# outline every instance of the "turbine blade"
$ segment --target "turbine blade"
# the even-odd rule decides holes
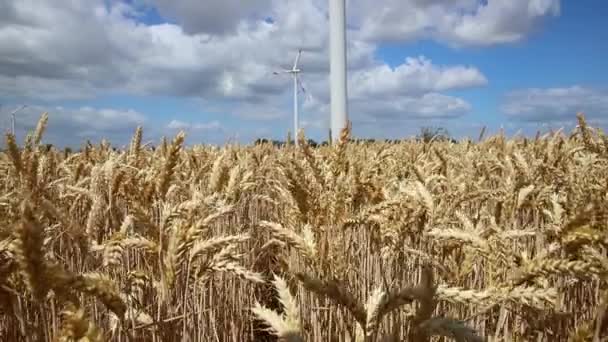
[[[303,82],[300,78],[297,78],[297,80],[299,87],[303,93],[307,93],[306,87],[305,86]]]
[[[297,69],[298,64],[301,54],[302,50],[300,49],[299,48],[298,53],[295,60],[293,68],[294,70]]]
[[[310,92],[307,91],[307,87],[298,77],[298,84],[301,91],[305,94],[305,98],[308,100],[312,100],[313,98],[310,93]]]

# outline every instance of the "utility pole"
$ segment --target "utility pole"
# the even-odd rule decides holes
[[[331,133],[333,142],[339,139],[341,130],[347,127],[348,117],[347,99],[346,48],[346,18],[345,0],[329,0],[330,40],[330,75],[331,97]]]

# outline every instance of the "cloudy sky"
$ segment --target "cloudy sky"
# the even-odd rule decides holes
[[[292,125],[292,84],[289,77],[272,75],[274,70],[289,67],[300,47],[303,51],[301,59],[302,78],[307,92],[301,94],[301,124],[316,141],[326,139],[329,122],[329,57],[327,0],[0,0],[0,126],[4,131],[10,127],[10,112],[24,103],[29,106],[17,114],[17,133],[21,138],[34,124],[41,113],[48,110],[50,118],[47,143],[77,146],[87,139],[98,141],[105,137],[117,145],[126,144],[137,125],[144,125],[144,140],[154,140],[186,130],[191,143],[252,142],[256,137],[284,138]],[[606,1],[514,0],[347,0],[349,85],[349,113],[356,137],[397,138],[416,134],[422,126],[445,126],[455,137],[476,136],[484,124],[494,133],[502,126],[509,132],[534,132],[539,129],[569,127],[577,111],[583,111],[592,122],[606,128],[608,122],[608,32],[604,20],[608,13]]]

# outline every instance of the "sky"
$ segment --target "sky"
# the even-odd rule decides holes
[[[63,146],[80,146],[87,140],[96,143],[106,138],[116,146],[126,146],[137,126],[143,126],[145,142],[157,143],[163,136],[171,137],[184,129],[189,144],[251,143],[257,138],[284,139],[293,126],[293,82],[287,75],[273,75],[274,71],[291,66],[298,50],[302,48],[301,77],[305,91],[300,93],[300,124],[307,136],[318,141],[327,140],[329,123],[329,48],[327,0],[56,0],[0,0],[0,129],[10,130],[10,112],[24,104],[28,106],[16,114],[16,133],[21,142],[44,111],[50,115],[45,142]],[[443,127],[455,138],[476,137],[484,125],[492,135],[502,129],[508,134],[526,134],[574,127],[576,112],[584,112],[591,125],[608,129],[608,28],[603,20],[608,16],[608,2],[600,0],[580,1],[538,0],[347,0],[348,113],[355,138],[407,138],[419,133],[422,126]]]

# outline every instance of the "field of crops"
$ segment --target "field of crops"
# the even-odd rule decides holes
[[[445,141],[360,144],[349,140],[349,130],[344,130],[337,145],[310,148],[301,133],[299,148],[267,145],[214,147],[204,146],[184,147],[182,133],[152,149],[142,145],[142,129],[137,130],[128,149],[116,151],[107,143],[87,144],[77,154],[47,148],[41,143],[48,118],[45,114],[24,143],[7,134],[5,152],[0,153],[0,341],[272,341],[278,336],[286,341],[605,341],[608,336],[607,293],[608,267],[608,138],[578,117],[579,126],[571,132],[550,133],[530,139],[494,136],[456,143]]]

